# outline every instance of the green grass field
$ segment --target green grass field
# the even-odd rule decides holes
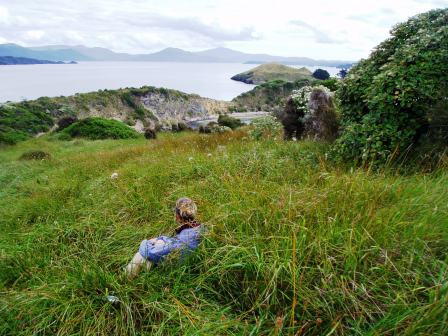
[[[61,142],[43,137],[0,149],[0,335],[448,335],[448,206],[447,199],[448,167],[443,165],[431,173],[397,173],[393,168],[378,172],[337,168],[325,160],[325,146],[309,142],[251,141],[242,130],[231,134],[201,135],[189,133],[164,135],[154,142],[141,139]],[[200,220],[210,228],[198,251],[182,264],[174,258],[130,281],[123,276],[122,269],[136,251],[142,239],[172,232],[175,224],[171,210],[176,199],[186,195],[198,201]],[[51,153],[51,160],[27,161],[17,159],[27,150],[43,150]],[[106,300],[107,295],[117,296],[121,302],[113,304]],[[113,171],[119,174],[118,180],[109,179]]]

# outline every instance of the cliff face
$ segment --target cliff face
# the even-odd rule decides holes
[[[169,95],[159,92],[149,92],[138,98],[140,101],[144,108],[152,113],[157,120],[161,123],[173,121],[187,121],[198,118],[204,118],[222,112],[226,112],[230,103],[201,97],[196,95]]]
[[[117,90],[105,90],[65,97],[57,97],[53,98],[43,97],[33,101],[26,101],[18,103],[9,103],[0,105],[0,143],[15,143],[42,132],[51,130],[59,119],[66,116],[75,116],[80,119],[93,116],[119,120],[124,122],[140,131],[145,127],[155,123],[164,124],[170,124],[174,122],[194,120],[211,116],[228,111],[230,103],[201,97],[197,95],[186,94],[180,91],[151,87],[143,87],[141,88],[129,88]]]

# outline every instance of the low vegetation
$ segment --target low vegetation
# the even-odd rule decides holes
[[[65,139],[66,137],[73,138],[80,137],[92,140],[107,139],[128,139],[141,137],[141,135],[125,124],[119,121],[110,119],[99,118],[95,118],[86,118],[72,124],[62,131],[59,138]]]
[[[164,134],[149,143],[144,139],[89,141],[47,141],[45,137],[23,142],[0,152],[0,252],[0,335],[60,334],[105,335],[259,335],[263,334],[352,335],[443,335],[448,333],[447,292],[448,264],[446,254],[448,239],[446,189],[448,174],[446,162],[431,174],[410,173],[402,175],[390,170],[373,172],[361,169],[346,170],[336,167],[325,159],[326,146],[310,142],[252,141],[246,131],[236,131],[224,134],[200,135],[192,133]],[[175,225],[171,208],[177,197],[191,196],[199,205],[200,219],[210,230],[197,252],[184,262],[168,261],[131,281],[124,279],[122,268],[135,252],[142,239],[172,232]],[[52,155],[53,161],[17,161],[22,153],[31,150],[44,150]],[[119,302],[108,302],[107,295],[117,296]],[[118,179],[109,179],[112,172],[118,172]]]
[[[227,114],[222,114],[221,116],[220,114],[217,121],[220,126],[225,126],[230,128],[233,130],[244,125],[244,123],[239,119],[233,117]]]
[[[19,159],[22,160],[47,160],[51,158],[51,155],[48,153],[44,151],[40,150],[32,150],[30,151],[24,152],[20,157]]]

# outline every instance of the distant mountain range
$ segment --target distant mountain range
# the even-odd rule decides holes
[[[44,60],[57,61],[146,61],[169,62],[211,62],[248,63],[260,64],[273,62],[287,64],[295,64],[313,66],[337,66],[353,62],[345,60],[316,60],[305,57],[290,57],[274,56],[266,54],[250,54],[241,52],[226,48],[216,48],[208,50],[196,52],[191,52],[175,48],[167,48],[155,53],[145,54],[139,54],[117,53],[105,48],[94,47],[57,45],[34,47],[25,47],[15,44],[0,44],[0,56],[5,56],[24,57]]]
[[[41,60],[30,58],[23,57],[5,56],[0,56],[0,65],[22,65],[43,64],[76,64],[76,62],[72,61],[68,62],[68,63],[61,61],[57,61]]]

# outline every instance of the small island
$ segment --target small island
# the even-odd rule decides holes
[[[240,81],[249,84],[254,84],[258,85],[269,81],[276,80],[282,80],[290,82],[294,82],[298,80],[307,79],[312,79],[312,75],[311,71],[304,67],[300,68],[296,68],[276,63],[266,63],[268,64],[263,64],[245,72],[236,75],[230,78],[233,80]]]
[[[67,62],[57,61],[41,60],[30,58],[23,57],[5,56],[0,56],[0,65],[21,65],[42,64],[77,64],[77,63],[73,61]]]

